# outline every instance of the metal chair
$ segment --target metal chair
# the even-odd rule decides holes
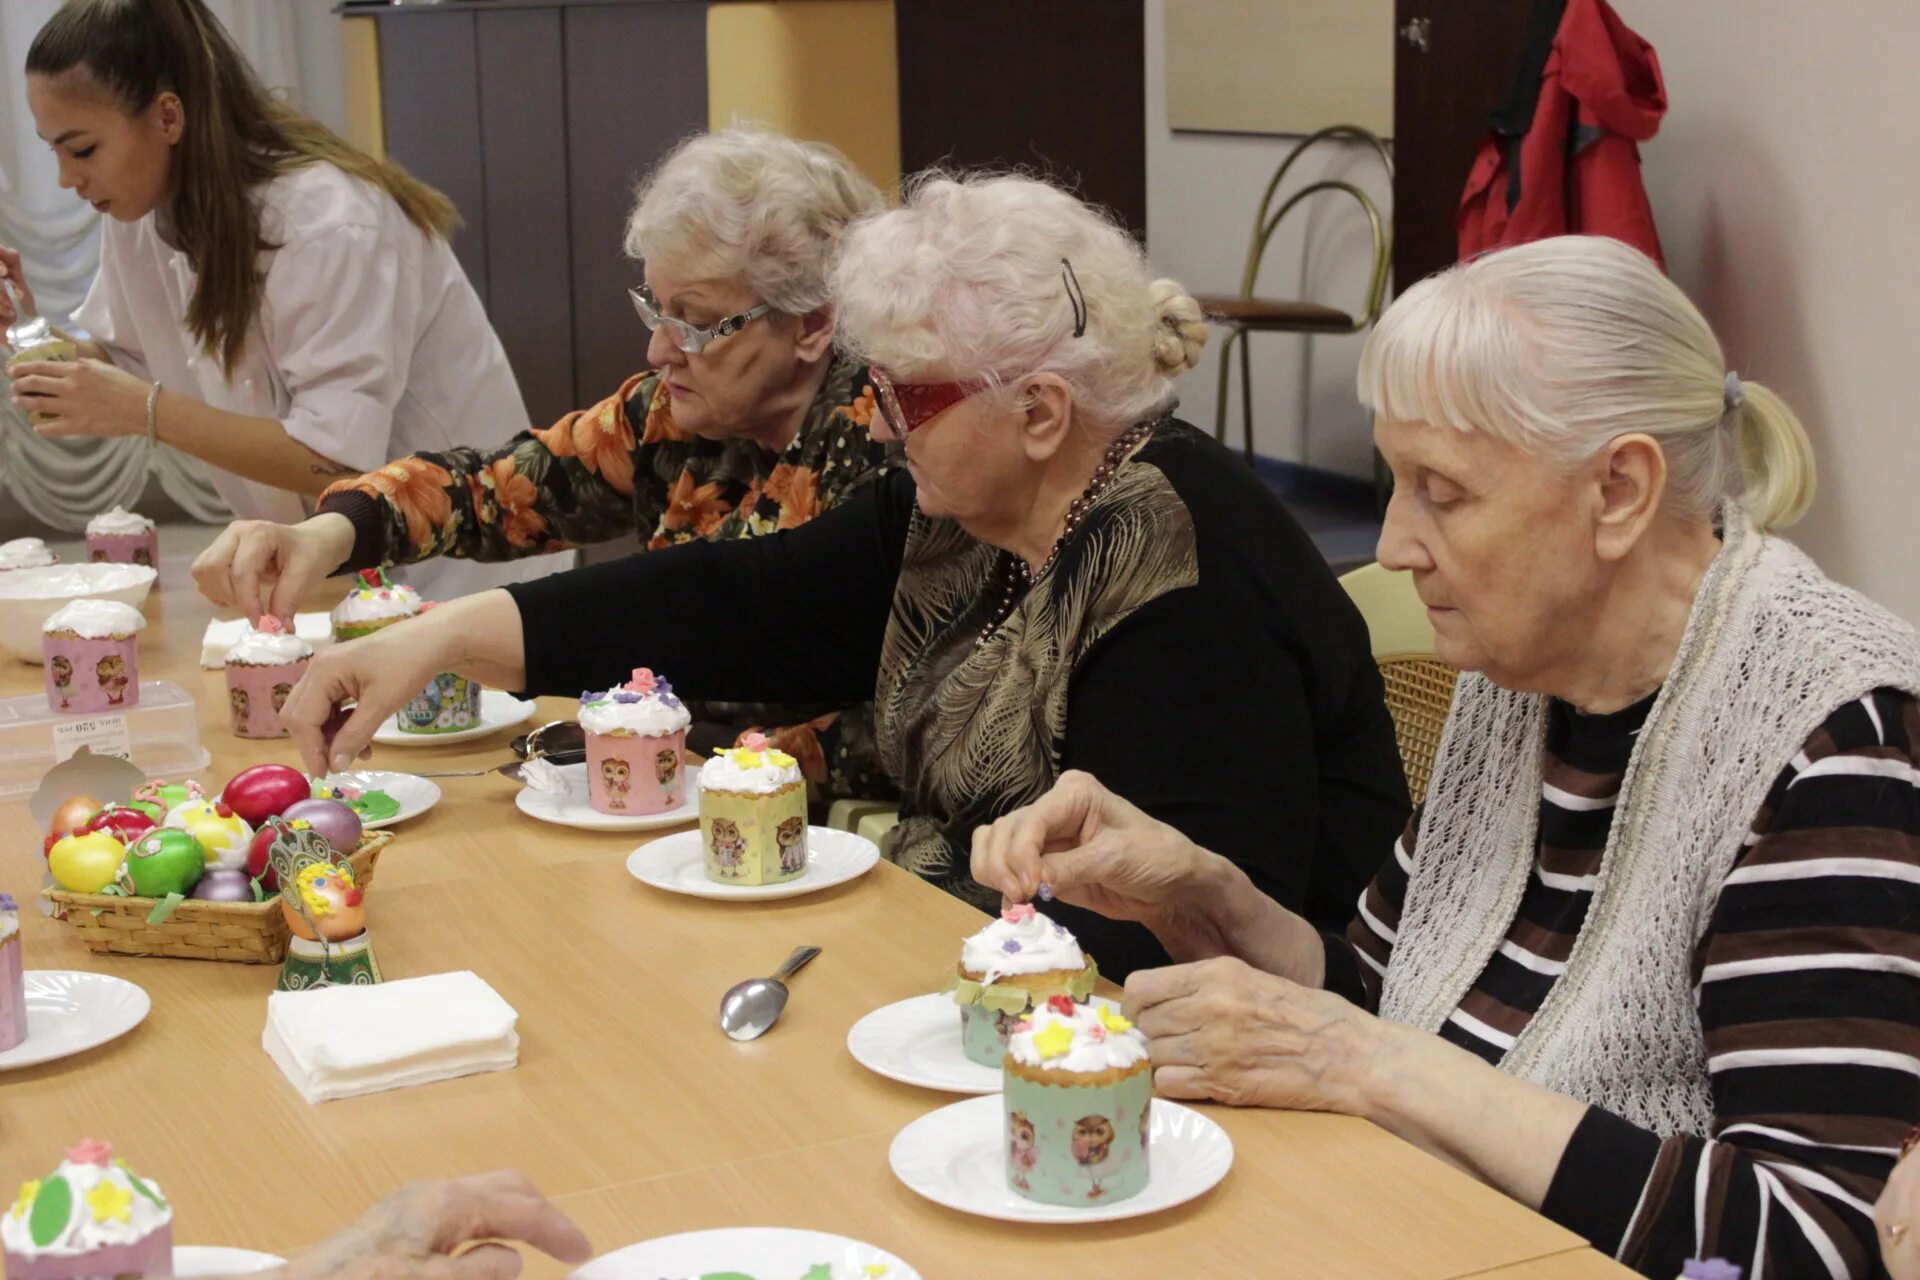
[[[1249,336],[1253,331],[1309,334],[1354,334],[1367,328],[1378,318],[1385,296],[1390,258],[1390,232],[1375,202],[1359,187],[1342,180],[1322,180],[1300,188],[1274,210],[1272,204],[1288,171],[1306,151],[1321,141],[1360,141],[1372,146],[1391,178],[1394,163],[1384,140],[1358,125],[1334,125],[1303,138],[1280,164],[1262,197],[1238,294],[1198,296],[1205,318],[1229,329],[1220,351],[1219,392],[1216,407],[1215,437],[1224,443],[1231,353],[1238,341],[1246,458],[1250,465],[1254,459]],[[1280,300],[1257,297],[1255,290],[1264,251],[1283,218],[1306,199],[1325,192],[1340,192],[1357,201],[1369,221],[1372,238],[1372,264],[1368,288],[1359,311],[1351,313],[1310,301]]]
[[[1433,630],[1408,574],[1388,571],[1376,562],[1342,576],[1340,581],[1368,624],[1373,655],[1383,679],[1386,703],[1394,724],[1396,740],[1410,794],[1416,806],[1424,801],[1459,675],[1436,657]]]

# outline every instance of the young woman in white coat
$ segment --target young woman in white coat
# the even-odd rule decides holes
[[[202,0],[72,0],[39,31],[26,58],[27,97],[39,134],[57,153],[61,182],[104,214],[99,274],[73,321],[87,336],[72,362],[24,362],[13,367],[15,400],[41,417],[37,430],[48,436],[145,436],[207,461],[222,496],[243,519],[298,520],[308,500],[340,476],[359,474],[406,453],[497,441],[531,425],[502,347],[447,241],[459,218],[448,199],[390,163],[368,155],[268,94]],[[542,557],[505,566],[442,562],[413,572],[414,585],[440,597],[541,574],[562,562]],[[18,254],[0,249],[0,267],[32,305]],[[0,319],[11,321],[13,307],[0,290]]]

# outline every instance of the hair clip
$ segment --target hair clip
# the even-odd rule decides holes
[[[1069,259],[1062,256],[1063,277],[1070,303],[1073,309],[1075,323],[1073,337],[1078,338],[1084,335],[1087,326],[1088,310],[1083,291]]]

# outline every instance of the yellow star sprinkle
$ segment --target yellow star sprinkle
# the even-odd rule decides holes
[[[741,769],[756,769],[762,766],[762,753],[741,748],[732,750],[730,754],[734,764]]]
[[[130,1224],[132,1192],[110,1181],[102,1180],[85,1197],[95,1222],[117,1221]]]
[[[885,1264],[868,1264],[863,1269],[863,1275],[878,1280],[886,1275],[889,1269]]]
[[[1133,1024],[1109,1006],[1101,1005],[1099,1011],[1099,1015],[1103,1024],[1110,1033],[1123,1033],[1132,1029]]]
[[[766,754],[768,760],[774,767],[782,769],[793,767],[796,763],[795,759],[786,753],[777,749],[770,749]]]
[[[11,1210],[13,1218],[25,1218],[37,1196],[41,1185],[39,1179],[22,1182],[18,1196]]]
[[[1043,1060],[1063,1056],[1069,1051],[1074,1035],[1072,1028],[1064,1022],[1052,1022],[1034,1034],[1033,1040],[1036,1048]]]

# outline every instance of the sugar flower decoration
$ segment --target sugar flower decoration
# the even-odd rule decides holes
[[[24,1218],[30,1210],[40,1190],[41,1182],[37,1179],[25,1181],[21,1184],[17,1198],[12,1207],[11,1214],[15,1219]]]
[[[11,895],[4,893],[0,893],[0,912],[18,912],[17,904]]]
[[[112,1147],[110,1143],[89,1138],[78,1143],[67,1152],[68,1159],[77,1164],[92,1164],[104,1168],[108,1166],[112,1155]]]
[[[90,1209],[95,1222],[117,1221],[123,1223],[131,1223],[132,1191],[111,1181],[102,1180],[86,1193],[85,1199]]]
[[[1114,1033],[1123,1033],[1132,1029],[1133,1025],[1130,1021],[1108,1006],[1102,1005],[1099,1010],[1100,1019],[1107,1031]]]
[[[1062,1017],[1073,1017],[1075,1013],[1074,1003],[1070,996],[1056,994],[1048,998],[1047,1007],[1053,1012]]]
[[[1029,903],[1009,905],[1003,909],[1002,918],[1010,923],[1023,923],[1033,918],[1037,910]]]
[[[287,628],[275,614],[265,614],[254,629],[260,633],[271,636],[279,636],[287,633]]]
[[[739,746],[743,749],[754,752],[765,752],[769,747],[769,740],[763,733],[755,732],[748,732],[739,739]]]
[[[1074,1036],[1072,1028],[1064,1023],[1055,1021],[1034,1034],[1033,1043],[1043,1061],[1062,1056],[1069,1052]]]
[[[632,669],[631,678],[624,687],[628,691],[644,695],[655,693],[656,679],[651,669],[643,668]]]

